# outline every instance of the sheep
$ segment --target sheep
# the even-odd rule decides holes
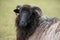
[[[15,9],[14,8],[14,12],[15,12],[17,17],[16,18],[16,23],[15,21],[17,33],[17,39],[15,40],[60,40],[60,20],[54,17],[47,16],[43,16],[42,13],[42,11],[39,7],[35,6],[25,5],[27,4],[23,5],[17,5]],[[55,28],[55,29],[54,30],[54,28]]]

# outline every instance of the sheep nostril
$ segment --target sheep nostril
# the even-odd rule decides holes
[[[26,22],[22,21],[18,24],[21,26],[26,26],[28,24]]]

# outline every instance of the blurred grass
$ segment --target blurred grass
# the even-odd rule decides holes
[[[39,6],[42,10],[43,14],[46,15],[56,17],[60,19],[60,0],[0,0],[0,40],[16,40],[16,34],[15,21],[15,15],[13,11],[15,8],[17,4],[26,4],[35,5]]]

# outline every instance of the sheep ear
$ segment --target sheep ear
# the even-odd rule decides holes
[[[18,9],[14,9],[15,14],[18,15],[19,15],[19,10]]]
[[[17,16],[19,13],[19,11],[22,6],[23,5],[18,5],[17,4],[16,9],[12,10],[16,13]]]
[[[19,10],[24,6],[22,5],[18,5],[17,4],[16,9],[14,9],[15,14],[16,13],[19,13]]]
[[[33,7],[34,12],[36,12],[41,16],[42,16],[42,12],[40,8],[39,7],[33,6],[32,9]]]
[[[18,9],[14,9],[15,14],[16,13],[19,13],[19,10]]]
[[[17,14],[15,15],[19,14],[20,6],[22,5],[18,5],[17,4],[16,9],[12,10]]]

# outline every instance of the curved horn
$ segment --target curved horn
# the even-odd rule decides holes
[[[38,7],[34,6],[32,7],[35,12],[37,12],[41,17],[42,15],[42,10]]]

